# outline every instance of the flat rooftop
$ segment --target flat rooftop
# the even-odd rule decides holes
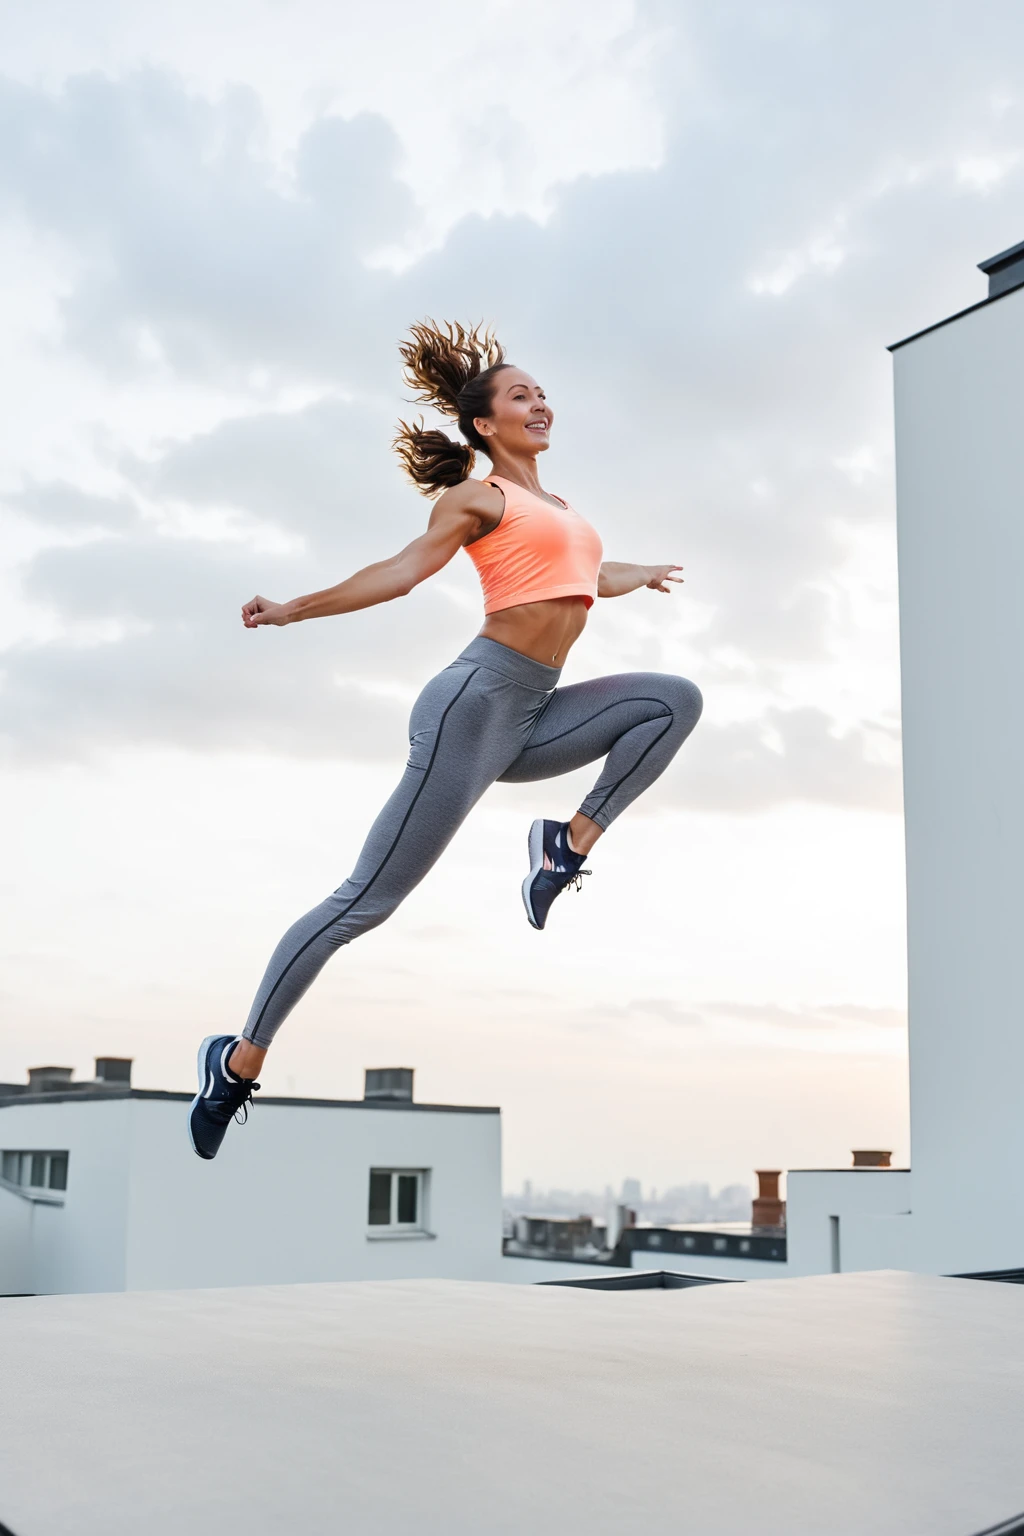
[[[0,1300],[0,1520],[16,1536],[220,1536],[302,1532],[304,1536],[522,1536],[526,1533],[644,1533],[679,1530],[715,1536],[969,1536],[1024,1528],[1024,1384],[1024,1286],[883,1272],[669,1290],[613,1291],[432,1281],[356,1283]]]

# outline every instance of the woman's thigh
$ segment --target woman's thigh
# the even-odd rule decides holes
[[[683,679],[656,673],[623,673],[557,688],[523,751],[500,776],[501,782],[527,782],[558,776],[605,757],[627,733],[646,723],[669,718],[681,706],[687,707],[696,690]]]

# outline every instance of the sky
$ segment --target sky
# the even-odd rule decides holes
[[[493,322],[512,359],[544,384],[557,417],[542,479],[598,525],[609,558],[684,565],[685,587],[597,604],[564,680],[647,668],[692,676],[706,697],[703,721],[663,780],[600,843],[584,893],[562,897],[543,935],[527,927],[519,897],[530,820],[571,814],[589,787],[586,772],[546,785],[496,786],[393,921],[337,955],[283,1029],[262,1077],[267,1092],[359,1098],[365,1066],[413,1065],[420,1100],[502,1105],[506,1186],[749,1181],[753,1167],[846,1166],[852,1146],[887,1146],[908,1160],[898,641],[889,344],[985,296],[976,263],[1024,237],[1024,14],[1016,4],[905,3],[463,0],[357,6],[345,0],[182,0],[172,9],[89,0],[0,3],[0,410],[0,788],[6,813],[0,895],[0,1080],[52,1061],[90,1075],[93,1054],[133,1055],[137,1086],[191,1090],[198,1039],[240,1026],[281,931],[341,882],[405,762],[407,713],[421,686],[477,632],[480,596],[464,556],[398,605],[280,630],[243,631],[238,608],[256,591],[280,600],[331,584],[417,535],[430,506],[403,482],[388,445],[404,399],[395,342],[424,316]]]

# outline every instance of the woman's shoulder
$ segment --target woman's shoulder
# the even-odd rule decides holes
[[[468,478],[458,484],[447,489],[439,499],[437,505],[443,504],[456,510],[473,510],[477,508],[489,509],[502,500],[502,492],[494,485],[480,479]]]
[[[481,480],[468,479],[448,489],[436,500],[431,517],[432,522],[439,516],[443,519],[476,520],[478,526],[494,524],[502,518],[505,508],[505,500],[501,490]]]

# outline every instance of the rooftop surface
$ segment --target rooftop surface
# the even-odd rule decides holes
[[[368,1533],[385,1536],[519,1536],[533,1532],[645,1533],[670,1528],[714,1536],[979,1536],[1024,1511],[1024,1288],[976,1281],[877,1273],[630,1293],[448,1282],[378,1282],[0,1300],[0,1519],[15,1536],[179,1536]]]

